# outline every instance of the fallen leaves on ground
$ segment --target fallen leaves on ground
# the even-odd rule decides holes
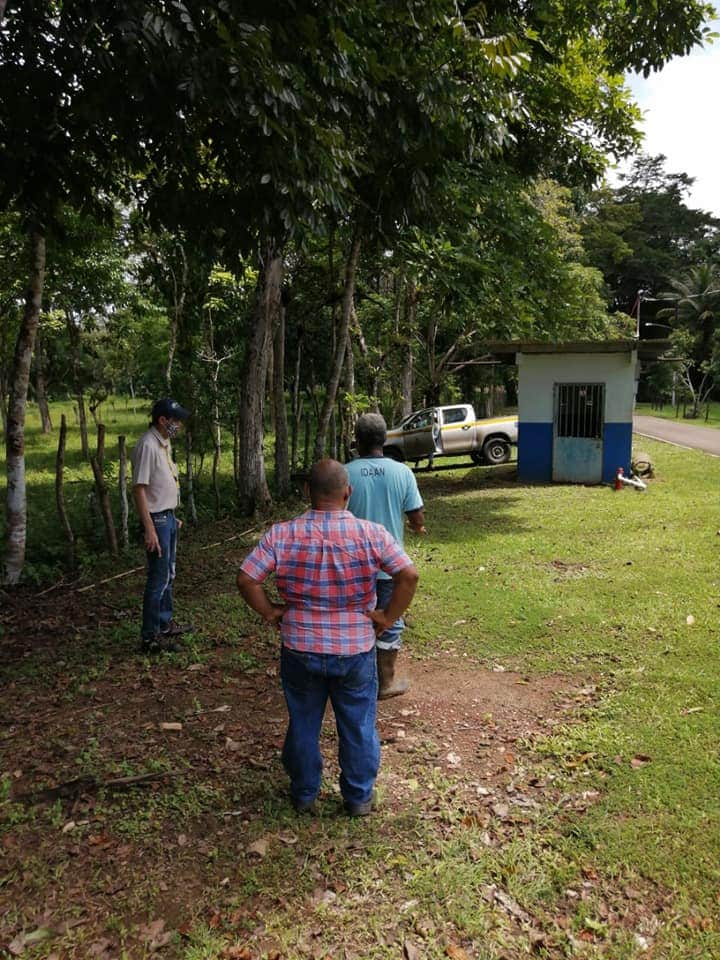
[[[173,930],[165,930],[165,919],[158,919],[140,927],[138,932],[141,939],[147,942],[148,948],[152,951],[158,950],[167,945],[173,937]]]
[[[21,932],[8,944],[8,949],[11,955],[16,956],[21,956],[26,947],[42,942],[55,936],[55,932],[52,928],[43,926],[27,933]]]
[[[566,766],[569,768],[574,768],[578,767],[592,759],[594,755],[589,752],[578,755],[571,761],[566,762]]]
[[[247,849],[248,854],[257,856],[262,859],[266,855],[270,841],[264,838],[260,838],[249,845]]]
[[[467,952],[459,945],[451,941],[446,947],[445,952],[447,956],[453,960],[469,960]]]
[[[223,960],[253,960],[253,954],[249,947],[245,946],[229,946],[224,949],[222,956]]]

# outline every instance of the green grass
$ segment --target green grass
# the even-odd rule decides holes
[[[488,846],[483,827],[470,820],[462,774],[445,775],[428,759],[400,812],[391,807],[362,823],[336,816],[330,791],[321,818],[299,822],[284,797],[285,778],[278,762],[262,772],[249,768],[232,782],[211,784],[188,772],[157,794],[98,798],[96,831],[107,828],[143,849],[147,873],[132,891],[130,916],[142,915],[147,903],[162,911],[163,839],[251,798],[256,812],[244,824],[228,819],[218,840],[209,831],[206,852],[193,862],[198,884],[186,934],[165,948],[164,955],[182,960],[220,960],[229,944],[271,942],[284,958],[343,955],[391,960],[409,940],[430,960],[446,956],[447,941],[461,942],[476,960],[514,959],[532,954],[528,930],[486,899],[492,884],[507,892],[548,936],[534,953],[549,960],[572,955],[615,960],[687,960],[720,957],[720,805],[719,634],[720,462],[712,457],[643,439],[658,474],[645,494],[628,489],[517,484],[512,467],[485,469],[459,465],[453,471],[419,474],[430,535],[407,540],[422,577],[405,640],[414,656],[468,657],[530,676],[556,674],[596,688],[596,696],[541,737],[520,744],[525,766],[512,780],[517,792],[532,792],[531,780],[546,784],[523,825],[499,829]],[[222,588],[218,593],[178,586],[183,617],[196,619],[223,642],[229,704],[237,677],[246,683],[276,641],[238,603],[232,584],[234,562],[184,543],[184,570],[202,559]],[[47,831],[25,872],[36,878],[35,900],[41,902],[63,863],[55,847],[62,812],[53,806],[44,812],[9,804],[7,778],[0,792],[0,810],[8,830]],[[62,690],[78,702],[112,670],[107,651],[125,659],[134,643],[134,625],[123,621],[96,650],[88,640],[63,672],[76,675]],[[100,772],[102,753],[112,747],[98,715],[97,736],[68,758],[74,773]],[[46,682],[53,666],[35,658],[13,677],[29,692]],[[62,956],[85,956],[88,948],[80,926],[52,945]],[[112,920],[134,958],[128,911],[119,904]],[[167,664],[186,665],[181,656],[156,665],[138,662],[137,681],[147,682]],[[133,771],[178,764],[161,752],[134,762]],[[258,837],[270,837],[270,854],[255,862],[244,851]],[[212,662],[212,647],[199,640],[192,659]],[[278,838],[290,832],[299,840],[289,846]],[[317,890],[335,892],[325,900],[313,899]]]
[[[40,583],[66,571],[67,547],[58,519],[55,500],[55,477],[58,437],[61,415],[65,413],[67,424],[64,482],[64,494],[69,520],[76,538],[76,556],[80,572],[97,572],[98,557],[107,558],[103,523],[91,503],[94,481],[90,464],[82,459],[79,427],[74,403],[70,400],[51,403],[52,433],[43,434],[37,404],[28,401],[26,420],[26,472],[28,511],[27,559],[23,579]],[[106,426],[105,453],[105,476],[114,510],[118,540],[120,531],[118,482],[119,468],[118,438],[125,435],[128,454],[141,434],[148,428],[150,400],[112,396],[96,411],[98,420]],[[194,491],[199,517],[203,522],[213,517],[214,505],[210,474],[211,455],[198,450],[194,460]],[[232,433],[224,433],[220,480],[222,509],[231,512],[234,495],[232,473]],[[130,467],[128,463],[129,528],[131,548],[140,542],[139,529],[132,505]],[[97,429],[88,411],[89,454],[95,453]],[[5,449],[3,444],[0,454],[0,498],[5,499],[6,477],[4,465]],[[184,443],[182,439],[175,443],[175,453],[184,475]],[[4,535],[4,511],[0,519],[0,536]]]
[[[601,784],[603,799],[585,814],[579,839],[570,834],[558,840],[566,856],[581,861],[589,857],[609,872],[621,865],[670,890],[686,908],[706,917],[716,915],[720,880],[720,769],[717,694],[720,684],[718,617],[720,525],[720,467],[714,458],[643,440],[658,465],[658,475],[647,493],[596,487],[480,485],[481,471],[424,480],[430,538],[412,548],[422,571],[422,587],[413,611],[414,641],[423,648],[463,652],[530,671],[589,672],[600,687],[601,703],[582,724],[560,731],[546,747],[558,760],[590,752],[590,781]],[[649,756],[651,761],[634,770],[630,762],[635,755]],[[720,951],[716,930],[713,945]]]
[[[649,403],[641,403],[636,405],[636,413],[640,415],[658,417],[670,420],[683,420],[683,405],[680,405],[679,410],[668,403],[660,409],[656,409]],[[701,406],[699,418],[695,419],[684,421],[696,425],[716,428],[720,428],[720,401],[712,401]]]
[[[478,891],[490,881],[505,887],[534,917],[554,915],[567,887],[580,885],[584,871],[595,870],[604,878],[596,900],[616,899],[612,909],[624,910],[622,888],[636,884],[667,897],[672,920],[653,935],[661,958],[720,956],[720,932],[715,923],[720,882],[720,724],[716,705],[720,679],[718,620],[720,524],[720,464],[705,455],[643,440],[658,469],[647,493],[603,487],[518,486],[511,467],[488,470],[464,466],[450,472],[420,474],[430,536],[409,539],[409,549],[421,572],[421,586],[411,612],[407,646],[420,656],[444,652],[535,674],[559,673],[587,679],[598,687],[598,705],[584,710],[582,722],[561,727],[531,747],[540,769],[548,762],[566,792],[598,791],[599,797],[582,815],[551,807],[527,834],[474,860],[470,833],[444,841],[421,829],[421,849],[409,849],[401,826],[396,844],[375,837],[372,825],[362,834],[367,884],[387,891],[401,884],[401,899],[420,901],[417,909],[437,927],[448,920],[477,944],[494,928],[485,957],[500,956],[503,936]],[[575,934],[590,929],[597,938],[594,956],[630,958],[644,953],[629,929],[607,927],[591,899],[563,905]],[[289,931],[286,911],[265,919],[285,943],[301,941],[305,918]],[[255,869],[258,887],[287,893],[275,871],[261,864]],[[352,917],[332,907],[333,928],[355,929]],[[377,879],[378,863],[392,863],[392,879]],[[392,922],[381,908],[375,918],[380,929]],[[572,761],[586,753],[590,757],[576,770]],[[452,820],[452,796],[443,801]],[[366,956],[392,956],[379,948]],[[633,768],[634,757],[650,757]]]

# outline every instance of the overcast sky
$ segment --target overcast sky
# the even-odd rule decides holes
[[[695,178],[694,188],[686,201],[689,206],[705,209],[720,217],[720,39],[712,45],[697,49],[688,56],[674,59],[660,73],[652,74],[646,79],[641,76],[629,75],[628,81],[637,103],[645,116],[643,127],[645,138],[643,151],[651,155],[662,153],[667,156],[666,171],[674,173],[684,172]],[[720,32],[720,21],[714,21],[713,29]]]

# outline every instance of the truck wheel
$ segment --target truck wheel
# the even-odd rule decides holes
[[[495,437],[487,440],[482,449],[482,454],[486,463],[492,465],[497,465],[505,463],[510,459],[511,448],[509,442],[500,437]]]
[[[406,459],[403,451],[396,447],[392,446],[390,447],[385,447],[383,451],[385,456],[399,462],[405,462]]]

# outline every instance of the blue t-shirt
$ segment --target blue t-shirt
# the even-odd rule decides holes
[[[345,464],[353,490],[347,507],[356,517],[382,524],[402,547],[404,540],[405,513],[423,508],[423,503],[414,475],[408,466],[386,457],[360,457]],[[386,579],[388,574],[378,573],[379,578]]]

